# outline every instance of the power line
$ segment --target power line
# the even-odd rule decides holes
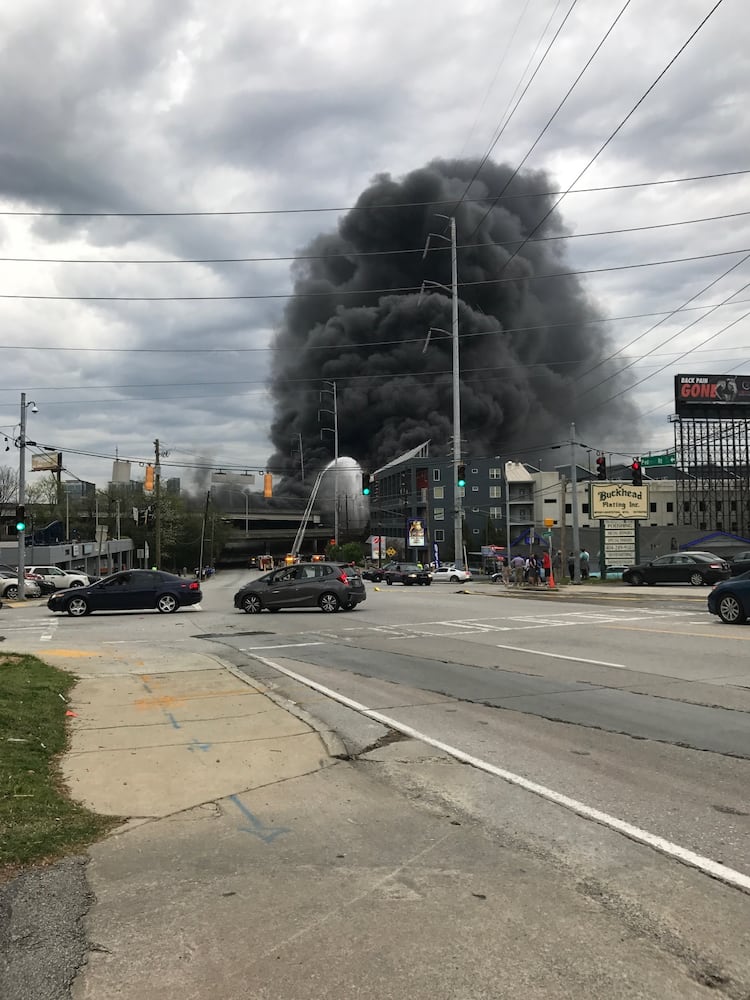
[[[137,265],[186,265],[284,262],[341,259],[423,254],[425,247],[361,251],[343,249],[335,253],[319,254],[302,254],[275,256],[211,258],[58,258],[12,257],[0,256],[0,262],[27,263]],[[558,234],[538,237],[524,241],[531,244],[642,232],[744,217],[750,215],[750,211],[741,211],[677,221],[578,233]],[[523,244],[523,239],[508,241],[487,241],[472,243],[458,244],[457,249],[506,248]],[[435,250],[449,252],[451,247],[436,246]]]
[[[532,237],[557,208],[562,201],[622,129],[649,95],[663,78],[724,0],[716,0],[715,4],[676,52],[625,116],[579,172],[563,194],[559,197],[527,236]],[[504,265],[504,269],[515,258],[523,247],[522,245],[515,251]],[[492,205],[471,235],[476,233],[492,210]]]
[[[333,288],[324,291],[218,295],[126,296],[98,295],[63,295],[0,293],[0,300],[55,301],[121,301],[126,302],[225,301],[272,300],[307,298],[377,295],[399,295],[420,293],[422,286],[398,286],[390,288],[346,289]],[[746,247],[733,250],[685,257],[589,269],[567,270],[545,274],[529,274],[522,277],[514,276],[458,282],[458,287],[463,288],[540,280],[645,268],[673,264],[694,262],[750,252]]]
[[[584,65],[547,121],[541,131],[504,185],[501,191],[493,200],[479,224],[478,229],[492,211],[535,149],[598,54],[630,4],[631,0],[625,0],[624,4],[610,24]],[[489,152],[495,147],[493,142]],[[572,12],[572,6],[568,13]]]
[[[394,210],[424,207],[442,207],[456,205],[456,199],[369,204],[364,205],[279,209],[234,210],[217,210],[116,212],[68,211],[0,210],[0,217],[103,218],[150,218],[272,216],[381,210]],[[559,195],[596,193],[694,182],[740,176],[750,173],[750,168],[640,182],[634,182],[585,188],[521,193],[504,195],[502,201],[524,200],[532,198],[555,197]],[[479,203],[488,201],[487,196],[463,199],[468,203]]]

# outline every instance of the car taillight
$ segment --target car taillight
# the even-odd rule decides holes
[[[189,584],[188,589],[191,590],[199,590],[200,586],[198,582],[194,581]]]
[[[343,583],[348,585],[349,583],[349,579],[346,573],[344,572],[343,572],[339,574],[338,579]]]

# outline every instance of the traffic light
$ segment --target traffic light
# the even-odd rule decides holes
[[[25,513],[25,507],[21,505],[16,507],[15,516],[15,527],[18,532],[24,532],[26,528]]]
[[[596,457],[597,475],[598,480],[605,481],[607,480],[607,470],[605,455],[601,454]]]
[[[466,464],[459,464],[457,468],[457,487],[466,487]]]
[[[154,492],[154,485],[155,473],[153,465],[147,465],[145,471],[144,492]]]
[[[271,498],[273,494],[272,473],[266,472],[263,478],[263,494],[264,498]]]
[[[369,473],[362,472],[362,494],[365,496],[369,496],[371,493],[371,478]]]
[[[152,507],[148,507],[145,513],[145,522],[147,527],[152,527],[155,522],[155,512]]]
[[[640,461],[638,459],[634,459],[631,465],[632,485],[637,486],[642,486],[643,484],[642,469]]]
[[[409,493],[408,487],[407,472],[402,470],[400,477],[400,495],[405,498]]]

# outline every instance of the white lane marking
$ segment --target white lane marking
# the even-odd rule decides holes
[[[508,645],[496,644],[498,648],[521,652],[535,655],[544,656],[577,662],[619,668],[628,669],[625,664],[602,661],[572,656]]]
[[[629,838],[738,889],[750,894],[750,876],[616,817],[526,778],[490,763],[419,731],[391,717],[372,709],[267,658],[255,655],[256,660],[377,722],[442,751],[459,760],[571,811],[583,818],[596,822]]]
[[[243,652],[248,651],[276,649],[293,648],[324,645],[324,642],[304,642],[300,643],[295,643],[271,645],[251,647],[244,647],[239,650]]]

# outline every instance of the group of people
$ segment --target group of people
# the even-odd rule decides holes
[[[517,554],[511,558],[503,557],[501,573],[493,575],[493,580],[499,576],[506,585],[521,585],[540,586],[549,581],[552,571],[552,563],[549,552],[545,550],[540,556],[532,552],[527,556]]]

